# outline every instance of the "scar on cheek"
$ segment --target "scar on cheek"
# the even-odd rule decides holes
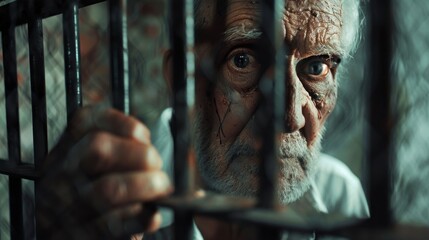
[[[216,137],[220,138],[219,139],[219,143],[222,144],[222,138],[226,138],[226,136],[223,127],[224,122],[227,116],[231,111],[231,103],[233,102],[226,100],[228,99],[223,99],[222,102],[224,104],[229,104],[227,105],[227,109],[221,118],[217,104],[216,99],[217,98],[213,98],[213,100],[215,107],[216,114],[219,122],[219,128],[218,126]]]

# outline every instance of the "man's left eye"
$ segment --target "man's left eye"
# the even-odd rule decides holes
[[[306,74],[317,76],[324,76],[328,74],[330,69],[328,65],[325,63],[321,61],[311,61],[313,62],[309,62],[304,70]]]

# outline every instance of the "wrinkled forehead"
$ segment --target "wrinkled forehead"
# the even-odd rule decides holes
[[[283,19],[278,19],[283,21],[284,39],[289,46],[296,49],[303,54],[316,51],[321,52],[341,52],[341,47],[340,40],[342,25],[342,0],[288,0],[283,10]],[[201,0],[197,9],[196,26],[203,38],[213,41],[217,41],[224,36],[225,32],[232,32],[229,30],[238,30],[253,31],[259,28],[260,24],[261,11],[264,7],[264,1],[260,0]]]

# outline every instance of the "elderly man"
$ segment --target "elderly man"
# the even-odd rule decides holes
[[[165,170],[171,163],[171,141],[168,126],[168,110],[162,117],[154,137],[158,150],[152,145],[149,131],[141,122],[114,110],[102,110],[96,107],[88,107],[79,111],[69,125],[64,135],[47,160],[45,177],[40,186],[41,210],[39,215],[40,229],[48,239],[67,238],[111,238],[139,230],[156,231],[161,225],[161,216],[142,203],[170,195],[173,190]],[[284,115],[286,131],[279,135],[279,200],[284,204],[306,204],[310,211],[325,212],[357,217],[368,217],[368,210],[360,183],[350,170],[337,160],[320,153],[320,145],[325,121],[335,106],[337,91],[337,78],[341,60],[347,58],[354,47],[359,25],[358,0],[288,0],[282,17],[284,42],[287,46],[285,66],[287,99]],[[274,69],[260,60],[260,56],[264,53],[259,44],[262,36],[259,26],[261,1],[234,0],[222,1],[198,0],[196,16],[197,36],[195,50],[197,61],[196,82],[196,101],[193,120],[195,124],[195,147],[201,180],[201,188],[225,194],[244,196],[255,196],[259,187],[258,169],[261,159],[257,159],[259,148],[254,119],[262,95],[257,85],[262,75]],[[197,234],[207,239],[250,239],[246,232],[240,227],[196,217]],[[164,66],[166,79],[172,82],[171,55],[167,51]],[[217,69],[217,74],[211,74],[207,69]]]

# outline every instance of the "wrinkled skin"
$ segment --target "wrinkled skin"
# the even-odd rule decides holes
[[[267,66],[267,70],[263,69],[263,64],[258,59],[263,52],[258,52],[256,45],[257,38],[253,40],[237,37],[232,41],[216,38],[212,36],[224,36],[220,33],[231,28],[244,28],[248,30],[258,27],[258,4],[250,1],[230,0],[226,19],[226,29],[218,28],[220,16],[210,20],[210,16],[220,14],[211,12],[216,7],[213,1],[205,1],[202,5],[201,11],[208,11],[201,14],[206,16],[201,24],[202,31],[217,31],[219,33],[200,39],[197,51],[200,63],[212,57],[219,60],[214,62],[214,68],[220,70],[218,76],[210,78],[202,65],[197,76],[197,111],[199,118],[197,125],[201,131],[198,139],[202,142],[197,150],[200,154],[200,165],[207,184],[215,190],[251,195],[257,190],[257,165],[259,161],[254,154],[260,147],[260,141],[254,130],[255,126],[254,116],[261,97],[258,85],[261,74],[272,71],[272,66]],[[278,137],[283,145],[280,150],[279,161],[283,169],[294,169],[281,174],[281,182],[286,188],[290,179],[299,182],[307,177],[307,168],[310,168],[301,154],[303,147],[307,153],[317,153],[324,122],[335,106],[337,91],[335,76],[340,57],[339,38],[341,31],[340,1],[288,1],[283,21],[284,39],[289,51],[285,65],[287,100],[286,98],[285,121],[286,132]],[[235,63],[237,59],[247,59],[247,65],[240,67]],[[253,189],[251,193],[247,194],[240,189]]]
[[[78,111],[61,140],[48,157],[42,179],[38,187],[39,206],[38,219],[41,224],[38,231],[45,235],[44,239],[116,239],[146,230],[154,232],[160,225],[160,216],[154,209],[144,203],[170,194],[172,190],[168,177],[161,170],[162,161],[150,141],[149,131],[142,123],[117,111],[89,107]],[[204,187],[229,194],[254,195],[258,188],[258,160],[254,155],[260,148],[260,137],[255,132],[256,125],[253,117],[258,110],[261,94],[258,87],[260,76],[272,72],[272,66],[265,66],[259,59],[264,54],[263,49],[257,47],[258,37],[250,40],[237,35],[223,40],[223,32],[235,27],[247,30],[258,27],[259,1],[239,0],[224,1],[224,8],[216,6],[214,1],[203,1],[196,20],[198,26],[196,52],[197,60],[195,121],[197,138],[196,148]],[[278,136],[280,146],[278,159],[281,169],[279,177],[281,185],[283,202],[287,203],[300,196],[306,188],[305,183],[310,171],[312,161],[317,155],[324,122],[335,105],[337,90],[335,76],[342,50],[340,46],[341,24],[341,0],[311,0],[305,1],[289,0],[283,18],[284,41],[288,48],[285,70],[287,95],[284,121],[286,131]],[[255,236],[251,230],[231,224],[225,224],[202,218],[196,218],[196,222],[206,239],[250,239]],[[168,72],[170,61],[167,56],[166,75],[171,81],[172,77]],[[226,19],[225,26],[221,19]]]
[[[200,171],[206,188],[216,191],[234,195],[255,196],[259,187],[259,160],[257,154],[261,146],[260,141],[261,137],[256,132],[255,116],[262,96],[258,86],[261,74],[271,74],[274,66],[264,66],[262,59],[265,49],[259,50],[257,43],[260,38],[257,34],[250,38],[239,34],[228,36],[229,29],[244,29],[248,32],[258,28],[260,14],[258,10],[261,1],[232,0],[226,1],[228,7],[216,5],[216,1],[203,1],[200,7],[199,32],[206,33],[197,39],[197,56],[199,65],[197,75],[196,89],[197,97],[197,148]],[[279,135],[279,149],[278,160],[280,168],[279,179],[279,191],[280,201],[286,204],[299,198],[309,187],[308,177],[311,173],[314,160],[317,160],[324,123],[335,105],[337,94],[337,86],[335,78],[342,51],[340,41],[342,21],[340,0],[316,0],[304,1],[292,0],[287,3],[283,17],[283,38],[288,50],[285,65],[287,99],[284,118],[285,132]],[[248,228],[245,232],[239,227],[229,224],[215,223],[201,217],[196,223],[208,239],[229,239],[223,234],[228,233],[232,239],[247,239],[255,234]],[[212,75],[210,69],[219,69],[218,75]],[[227,9],[226,16],[222,9]],[[206,60],[215,58],[213,62]]]

